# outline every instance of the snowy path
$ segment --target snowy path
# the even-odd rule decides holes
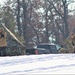
[[[0,57],[0,75],[19,75],[34,74],[75,74],[75,54],[49,54],[47,55],[33,55],[25,56],[27,55],[23,56],[19,56],[5,57]]]

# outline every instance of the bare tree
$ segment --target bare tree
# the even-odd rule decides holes
[[[21,5],[20,0],[17,0],[17,24],[20,36],[22,33],[22,28],[20,20],[20,13],[21,9],[20,11]]]

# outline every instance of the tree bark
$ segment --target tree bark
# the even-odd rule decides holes
[[[22,33],[20,21],[20,0],[17,0],[17,5],[18,3],[17,7],[18,11],[17,9],[17,24],[20,36]]]
[[[61,0],[63,1],[64,11],[64,18],[63,18],[65,25],[65,37],[66,39],[69,35],[69,31],[68,24],[67,19],[68,21],[68,10],[67,1],[65,0]]]

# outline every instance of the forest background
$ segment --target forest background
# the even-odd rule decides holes
[[[75,10],[74,6],[75,0],[7,0],[2,4],[0,4],[0,22],[4,24],[7,28],[13,32],[16,37],[24,44],[26,48],[31,48],[36,46],[41,43],[53,43],[60,44],[60,45],[64,43],[65,39],[73,32],[75,32]],[[23,49],[24,49],[16,40],[15,41],[13,37],[9,35],[9,32],[7,36],[8,49],[7,53],[10,55],[23,54]]]

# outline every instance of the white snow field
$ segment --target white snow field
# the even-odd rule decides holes
[[[0,57],[0,75],[31,75],[29,74],[33,75],[46,74],[50,74],[48,75],[52,74],[51,75],[58,74],[62,75],[60,74],[72,74],[70,75],[75,74],[75,54],[44,54],[42,55],[28,55],[18,56],[14,56],[8,57],[10,56],[4,57]]]

